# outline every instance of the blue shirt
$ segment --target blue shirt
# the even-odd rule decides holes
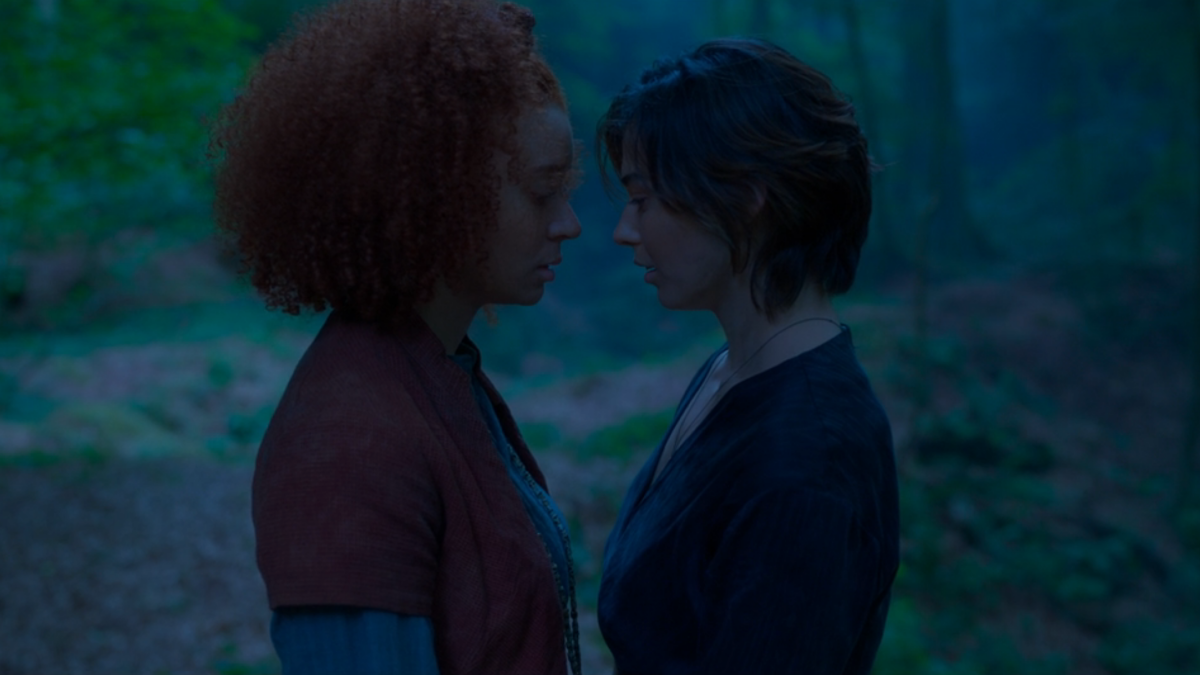
[[[386,611],[349,607],[302,607],[276,609],[271,620],[270,635],[281,662],[283,675],[438,675],[439,671],[434,648],[432,620],[428,617],[402,615]]]

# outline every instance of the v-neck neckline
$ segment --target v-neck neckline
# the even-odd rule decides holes
[[[735,392],[749,382],[758,381],[764,376],[801,359],[822,351],[840,341],[850,337],[849,327],[842,323],[841,332],[811,349],[804,351],[735,384],[726,391],[702,420],[700,420],[687,438],[682,439],[660,471],[656,469],[662,458],[666,443],[680,421],[680,417],[705,381],[721,354],[727,352],[729,346],[727,342],[715,351],[705,363],[703,371],[696,383],[689,387],[669,428],[650,459],[643,474],[644,482],[637,485],[638,495],[624,520],[628,522],[638,510],[642,508],[661,483],[668,479],[673,466],[678,465],[684,455],[705,432],[729,404]]]
[[[654,470],[651,474],[650,483],[652,485],[660,481],[663,473],[672,460],[691,438],[695,437],[704,424],[715,412],[720,403],[733,387],[721,393],[710,408],[700,411],[701,417],[693,421],[690,429],[682,428],[678,432],[686,435],[677,439],[673,444],[668,443],[675,437],[676,427],[684,422],[694,401],[708,383],[723,354],[728,355],[728,344],[724,348],[718,349],[709,361],[700,378],[699,384],[689,389],[689,394],[680,404],[679,411],[660,444],[661,448],[656,454],[657,459],[654,463]]]
[[[656,470],[665,449],[666,443],[680,421],[681,416],[699,389],[707,379],[720,354],[728,350],[727,342],[709,357],[705,364],[703,372],[695,384],[689,387],[666,433],[648,462],[643,484],[638,485],[638,495],[629,512],[629,518],[642,507],[656,487],[661,484],[679,457],[701,433],[727,401],[730,394],[738,385],[731,388],[695,428],[688,437],[682,440],[660,472]]]

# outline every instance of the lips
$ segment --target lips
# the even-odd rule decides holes
[[[548,282],[555,280],[555,274],[552,266],[557,265],[561,263],[561,258],[556,258],[556,259],[546,264],[540,266],[536,268],[539,276],[543,281]]]

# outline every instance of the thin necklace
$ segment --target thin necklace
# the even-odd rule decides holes
[[[510,460],[520,469],[520,474],[529,488],[538,498],[544,511],[548,514],[558,533],[564,550],[567,569],[560,571],[542,535],[538,532],[538,537],[546,550],[557,587],[564,632],[564,640],[569,664],[573,675],[581,675],[581,656],[577,606],[576,601],[576,584],[569,530],[568,526],[559,519],[545,491],[538,485],[513,448],[509,443]],[[567,579],[561,578],[564,571]]]
[[[686,433],[690,433],[709,409],[719,398],[723,387],[734,379],[739,372],[749,363],[774,339],[791,328],[800,324],[812,321],[826,321],[835,325],[841,329],[841,323],[825,317],[810,317],[795,322],[780,329],[766,340],[746,359],[733,372],[726,380],[719,385],[717,390],[709,399],[698,415],[694,416],[689,425],[678,433],[667,457],[662,458],[662,466],[657,470],[660,474],[668,458],[675,452],[686,437]],[[716,365],[709,369],[701,385],[701,389],[707,383],[708,379]],[[726,359],[728,356],[728,351],[726,351]]]

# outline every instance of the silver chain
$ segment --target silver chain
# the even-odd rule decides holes
[[[686,429],[682,429],[676,435],[671,450],[672,456],[686,437],[685,431],[690,433],[713,404],[718,400],[721,389],[727,383],[733,380],[735,376],[759,354],[770,342],[787,330],[800,324],[812,321],[827,321],[841,328],[841,324],[835,320],[824,317],[811,317],[794,322],[780,329],[763,342],[727,379],[718,386],[718,390],[708,401],[699,414],[692,418],[691,422]],[[697,389],[697,393],[703,388],[716,365],[715,363],[706,374],[704,380]],[[725,357],[728,358],[728,350]],[[680,421],[684,421],[682,415]],[[661,472],[662,468],[657,469]]]
[[[533,493],[537,495],[544,509],[550,517],[561,539],[564,550],[567,567],[567,585],[563,584],[557,565],[549,552],[546,542],[542,541],[543,547],[547,548],[547,554],[550,558],[551,566],[557,587],[566,590],[566,597],[559,593],[559,603],[563,618],[564,638],[569,662],[574,675],[581,675],[581,660],[577,605],[576,600],[576,585],[569,531],[566,526],[558,517],[545,492],[536,482],[510,444],[508,448],[513,462],[519,467],[522,477]],[[540,541],[542,535],[538,533]]]

